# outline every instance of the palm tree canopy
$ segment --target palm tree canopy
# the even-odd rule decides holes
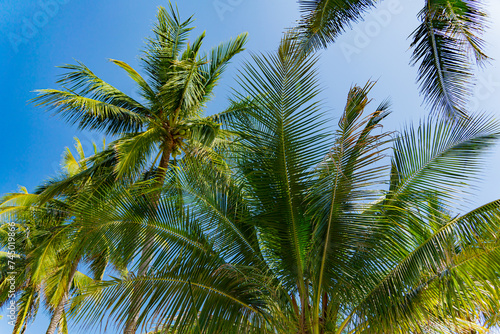
[[[500,224],[500,200],[462,214],[464,195],[478,177],[484,155],[500,137],[500,125],[488,117],[478,116],[457,122],[428,120],[391,137],[380,125],[389,114],[389,102],[384,102],[370,112],[368,95],[373,83],[351,89],[336,131],[330,131],[328,115],[321,112],[315,66],[316,57],[298,52],[299,45],[291,39],[285,39],[277,53],[254,56],[241,73],[241,95],[249,107],[237,117],[227,118],[225,125],[240,134],[239,142],[227,153],[230,169],[223,173],[198,160],[190,159],[177,162],[183,167],[170,169],[156,208],[134,195],[138,190],[114,189],[103,202],[83,197],[73,203],[73,210],[87,217],[94,230],[102,229],[109,241],[135,257],[148,241],[145,225],[155,232],[151,266],[146,275],[105,281],[83,298],[80,318],[90,323],[101,323],[110,313],[112,321],[122,325],[130,310],[125,301],[138,290],[143,297],[139,320],[145,327],[175,333],[343,333],[347,331],[374,333],[449,333],[481,328],[475,321],[483,316],[493,324],[498,309],[500,260],[497,235]],[[383,165],[388,154],[391,160],[388,166]]]
[[[193,17],[183,20],[171,4],[168,10],[160,6],[153,32],[140,60],[146,76],[142,76],[128,64],[118,60],[110,60],[128,73],[131,79],[135,81],[140,97],[139,101],[125,94],[96,76],[91,70],[81,63],[61,66],[67,71],[58,82],[64,90],[50,89],[38,90],[39,96],[32,100],[38,105],[60,114],[70,123],[78,124],[80,129],[98,130],[108,134],[120,136],[120,140],[114,143],[114,150],[109,154],[116,154],[115,171],[118,177],[141,174],[146,168],[148,163],[154,165],[159,159],[150,159],[156,155],[160,155],[159,163],[163,170],[167,167],[170,155],[177,155],[180,150],[189,151],[190,147],[202,145],[209,148],[218,134],[219,124],[211,117],[202,117],[203,110],[222,74],[233,57],[242,51],[247,39],[247,33],[239,35],[234,39],[225,42],[205,53],[200,50],[206,33],[203,33],[191,42],[187,41],[192,28]]]
[[[76,295],[80,294],[92,283],[103,278],[104,272],[108,265],[109,249],[101,237],[94,238],[94,244],[92,248],[81,249],[78,245],[78,240],[82,238],[81,230],[74,223],[79,218],[71,209],[70,205],[79,195],[88,196],[104,185],[105,178],[95,178],[66,189],[56,197],[44,194],[51,184],[62,179],[69,179],[87,169],[87,161],[81,142],[75,137],[76,157],[68,147],[63,154],[61,173],[56,179],[52,179],[40,186],[34,193],[30,193],[23,187],[19,193],[5,194],[0,203],[0,222],[2,222],[0,242],[2,248],[9,249],[9,244],[15,239],[15,252],[1,254],[0,261],[1,265],[0,274],[0,305],[4,305],[12,300],[10,285],[10,279],[14,276],[18,304],[16,324],[13,329],[13,334],[23,333],[26,329],[27,324],[35,319],[42,300],[52,316],[53,330],[59,328],[59,333],[68,333],[66,301],[69,293]],[[76,269],[82,258],[90,266],[86,274]],[[94,154],[98,153],[97,145],[94,145]],[[13,271],[18,274],[12,276]]]
[[[67,314],[87,328],[108,322],[133,334],[138,328],[157,333],[294,333],[306,334],[381,333],[459,333],[483,330],[497,323],[500,306],[500,200],[466,211],[471,190],[481,176],[484,155],[500,138],[500,124],[485,115],[458,117],[452,122],[431,117],[398,133],[389,133],[381,126],[391,110],[388,100],[373,108],[369,96],[374,83],[351,87],[336,128],[332,128],[332,117],[323,110],[316,67],[317,57],[306,50],[327,44],[376,4],[371,0],[302,1],[306,14],[299,30],[302,38],[287,34],[275,53],[254,55],[239,74],[240,86],[226,111],[207,118],[202,112],[228,62],[245,47],[245,33],[205,53],[200,52],[205,33],[188,43],[193,19],[182,20],[173,6],[159,9],[154,29],[141,58],[144,76],[122,61],[112,60],[137,84],[139,99],[132,98],[103,81],[82,63],[62,66],[67,72],[59,82],[63,89],[42,89],[34,102],[52,110],[84,129],[101,131],[119,138],[87,159],[78,141],[76,158],[69,150],[63,155],[63,175],[39,187],[35,193],[8,194],[0,205],[0,215],[16,221],[16,242],[19,272],[15,285],[20,297],[17,333],[34,316],[43,297],[60,331],[67,331]],[[454,117],[462,114],[470,76],[467,60],[472,56],[480,63],[487,59],[482,51],[483,43],[477,35],[484,27],[484,16],[476,1],[427,0],[421,13],[422,25],[414,33],[414,61],[420,64],[420,81],[427,100],[439,111]],[[0,253],[0,304],[8,300],[8,255]],[[11,241],[7,224],[0,229],[0,242],[3,249]],[[77,271],[79,261],[87,262],[94,279]],[[119,275],[104,277],[104,271],[111,263]],[[69,308],[64,305],[69,294],[72,300]],[[182,149],[184,157],[174,159]]]
[[[140,99],[130,97],[102,80],[83,64],[62,66],[68,71],[58,82],[64,90],[47,89],[38,91],[40,95],[33,101],[39,106],[44,106],[60,114],[70,122],[78,124],[81,129],[98,130],[108,134],[120,136],[107,149],[88,160],[89,167],[78,174],[50,185],[44,192],[45,197],[57,195],[97,174],[101,176],[107,172],[120,182],[134,183],[143,180],[154,179],[157,187],[164,184],[167,171],[172,165],[170,158],[178,156],[182,150],[185,156],[208,157],[209,163],[216,164],[221,161],[212,148],[224,142],[227,134],[220,130],[220,124],[215,121],[219,116],[203,117],[204,108],[227,65],[235,55],[243,50],[248,34],[242,34],[204,53],[201,49],[205,32],[192,41],[187,40],[192,29],[193,17],[182,21],[177,10],[170,4],[168,10],[160,6],[153,32],[153,37],[149,38],[141,59],[141,64],[147,76],[142,76],[128,64],[118,60],[110,60],[123,69],[136,84]],[[137,312],[134,308],[141,304],[141,295],[135,294],[132,298],[125,333],[136,333]],[[137,275],[142,277],[148,269],[151,259],[152,233],[143,248]],[[158,201],[159,193],[150,193],[146,195],[153,204]],[[125,254],[118,259],[128,258]],[[225,110],[224,115],[231,113]]]

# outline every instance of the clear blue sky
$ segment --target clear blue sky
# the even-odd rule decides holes
[[[92,140],[100,142],[103,136],[95,133],[83,133],[47,113],[28,104],[27,100],[34,97],[33,90],[41,88],[56,88],[55,82],[60,71],[55,66],[80,60],[102,78],[129,94],[136,94],[130,81],[119,68],[106,61],[110,58],[122,60],[137,68],[137,57],[150,30],[158,5],[167,6],[167,1],[145,0],[39,0],[0,0],[0,98],[1,104],[0,141],[0,194],[17,190],[19,184],[31,190],[44,179],[58,171],[61,154],[65,147],[73,145],[73,137],[78,135],[89,153]],[[389,96],[393,99],[394,113],[386,124],[390,130],[396,130],[403,125],[417,121],[428,113],[422,108],[415,81],[417,69],[408,67],[410,57],[408,36],[417,25],[416,15],[424,1],[387,0],[362,23],[346,34],[322,56],[320,62],[321,78],[325,88],[324,94],[325,104],[335,116],[340,115],[349,86],[356,83],[363,84],[370,79],[377,79],[378,83],[373,91],[374,104]],[[290,27],[299,16],[298,5],[292,0],[179,0],[179,10],[184,17],[194,14],[198,28],[194,34],[207,30],[204,46],[209,47],[247,30],[250,38],[246,53],[238,56],[225,75],[213,101],[208,106],[208,114],[220,111],[226,104],[239,63],[249,58],[249,52],[274,51],[285,27]],[[471,103],[471,109],[487,111],[500,119],[500,5],[497,0],[490,0],[488,7],[492,23],[486,38],[490,43],[489,55],[496,59],[485,71],[479,73],[476,96]],[[484,179],[474,197],[470,199],[473,204],[480,205],[500,197],[500,147],[497,146],[485,168]],[[43,315],[28,330],[29,334],[45,333],[48,321]],[[0,333],[9,333],[11,329],[5,317],[0,320]]]

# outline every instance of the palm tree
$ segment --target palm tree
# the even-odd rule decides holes
[[[188,36],[192,28],[193,18],[182,21],[171,4],[168,10],[160,6],[153,31],[155,36],[149,39],[147,47],[141,59],[141,63],[147,75],[146,80],[129,65],[121,61],[110,60],[115,64],[124,69],[137,85],[141,101],[132,98],[102,80],[82,64],[61,66],[68,71],[58,82],[64,90],[48,89],[38,90],[39,96],[33,100],[38,105],[60,114],[71,123],[78,123],[80,129],[86,129],[103,131],[107,134],[120,136],[121,140],[115,143],[115,151],[119,158],[114,170],[118,177],[142,174],[147,164],[151,163],[150,169],[158,168],[157,183],[162,184],[171,157],[202,144],[208,148],[217,135],[219,124],[210,117],[202,117],[203,110],[227,65],[234,56],[242,51],[247,39],[247,34],[241,34],[234,39],[219,45],[206,54],[200,52],[205,33],[196,38],[192,43],[188,43]],[[149,158],[156,156],[152,163]]]
[[[452,118],[466,115],[466,103],[472,92],[474,75],[474,64],[483,65],[490,58],[484,53],[485,43],[481,37],[487,24],[487,20],[483,1],[471,0],[425,0],[424,8],[417,14],[421,23],[411,35],[413,52],[412,65],[419,65],[418,81],[425,100],[432,110]],[[341,34],[355,23],[363,19],[364,14],[375,7],[379,2],[375,0],[300,0],[303,17],[299,22],[297,29],[306,50],[323,48],[336,41]]]
[[[238,35],[235,39],[221,44],[205,54],[200,52],[205,32],[188,44],[188,37],[193,21],[192,16],[183,22],[177,12],[170,3],[169,10],[159,7],[156,23],[153,30],[154,36],[150,39],[141,59],[141,63],[147,75],[147,80],[126,63],[116,60],[110,60],[126,71],[137,85],[141,101],[132,98],[103,81],[82,64],[62,66],[69,71],[59,82],[64,90],[46,89],[39,91],[40,96],[34,99],[38,106],[43,106],[62,114],[69,122],[78,123],[81,129],[101,130],[108,134],[121,136],[108,151],[110,159],[114,160],[114,172],[117,178],[137,177],[148,171],[155,176],[157,187],[163,185],[171,156],[175,157],[182,151],[186,154],[195,154],[210,153],[210,147],[220,135],[219,130],[220,124],[215,121],[216,116],[203,117],[202,112],[227,65],[235,55],[244,50],[247,34]],[[137,311],[132,310],[130,322],[124,333],[135,333]],[[150,256],[144,255],[138,272],[139,276],[145,274],[151,260]],[[151,242],[155,236],[151,235],[149,244],[145,245],[144,254],[151,253]],[[141,304],[139,296],[132,303],[134,308]],[[151,201],[156,203],[158,195],[152,194]]]
[[[94,177],[93,183],[89,182],[74,187],[76,191],[72,189],[54,198],[48,198],[44,191],[55,179],[39,187],[35,193],[31,194],[23,187],[22,192],[5,195],[0,204],[0,216],[3,222],[2,248],[9,249],[9,236],[7,232],[11,232],[12,222],[15,222],[15,260],[8,261],[12,254],[2,253],[2,263],[1,300],[2,304],[8,303],[12,298],[9,294],[9,279],[13,277],[9,273],[16,272],[16,292],[21,293],[18,299],[19,307],[13,334],[24,333],[29,320],[35,318],[41,298],[45,302],[52,314],[46,334],[54,334],[59,327],[59,333],[68,333],[66,311],[71,294],[78,295],[95,279],[101,280],[108,262],[109,245],[103,245],[103,241],[97,242],[95,237],[93,247],[81,250],[78,241],[83,236],[77,225],[78,218],[67,204],[79,196],[87,196],[104,184],[107,177],[102,178]],[[77,159],[67,147],[62,160],[63,170],[59,178],[67,179],[87,169],[83,148],[79,140],[75,138],[75,147],[78,153]],[[82,260],[89,263],[94,279],[79,271],[78,267]],[[9,268],[9,263],[14,263],[15,269]],[[94,144],[95,154],[97,149]]]
[[[111,223],[115,228],[106,235],[112,243],[142,245],[148,243],[146,223],[155,234],[152,262],[147,275],[113,279],[100,283],[82,299],[81,317],[90,323],[101,323],[111,313],[115,322],[122,323],[128,319],[130,296],[140,293],[142,297],[138,323],[158,333],[450,333],[463,333],[481,329],[494,323],[500,300],[500,252],[498,234],[500,226],[500,199],[463,214],[463,196],[478,177],[483,155],[500,138],[500,125],[483,115],[454,122],[428,119],[395,135],[383,131],[380,124],[389,113],[389,103],[385,102],[367,114],[369,92],[374,83],[351,89],[336,131],[331,131],[329,118],[320,109],[314,57],[298,51],[299,45],[291,39],[285,39],[277,54],[254,56],[241,75],[241,97],[251,102],[248,110],[235,117],[225,119],[225,126],[240,133],[239,143],[226,155],[230,169],[223,173],[196,159],[180,161],[181,168],[170,169],[156,207],[123,189],[114,188],[102,202],[83,197],[73,203],[74,210],[97,229],[106,229]],[[482,317],[488,321],[482,327],[478,322]]]

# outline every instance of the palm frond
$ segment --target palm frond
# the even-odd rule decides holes
[[[48,107],[56,113],[60,113],[69,122],[73,124],[78,124],[80,129],[102,130],[109,134],[119,134],[125,132],[137,132],[147,122],[147,118],[128,109],[105,102],[82,96],[72,92],[52,89],[38,90],[39,96],[33,100],[37,106]]]
[[[67,91],[76,93],[82,96],[86,96],[92,99],[113,105],[117,107],[123,108],[135,113],[141,114],[145,114],[145,107],[135,100],[109,84],[105,82],[94,74],[90,69],[80,62],[75,65],[67,64],[59,67],[68,71],[56,82],[67,89]]]
[[[135,133],[124,136],[115,142],[114,146],[117,153],[118,163],[114,166],[114,170],[118,178],[131,175],[134,177],[143,172],[150,156],[158,149],[155,144],[161,141],[163,134],[158,128],[154,127],[140,133]]]
[[[157,102],[156,95],[147,82],[140,74],[129,65],[125,62],[113,59],[110,59],[110,61],[117,65],[127,72],[130,78],[132,78],[139,86],[141,90],[141,95],[148,101],[153,102]]]
[[[252,111],[248,113],[248,122],[234,125],[235,130],[247,134],[241,142],[242,148],[238,163],[244,176],[251,187],[252,194],[258,201],[259,209],[263,214],[255,219],[269,259],[279,259],[272,264],[289,287],[296,287],[298,282],[301,296],[305,298],[306,292],[303,284],[307,249],[311,231],[311,226],[301,209],[307,185],[307,174],[323,153],[321,145],[327,141],[323,116],[319,111],[319,103],[316,99],[319,92],[314,66],[317,58],[300,54],[298,43],[288,38],[284,38],[277,54],[254,56],[252,63],[246,65],[241,75],[242,96],[256,102]]]
[[[148,40],[148,46],[142,58],[145,70],[148,75],[149,85],[156,92],[169,81],[172,70],[173,61],[178,59],[180,53],[187,43],[188,34],[193,29],[192,25],[193,19],[191,17],[184,21],[181,21],[178,11],[174,9],[170,2],[168,10],[163,7],[159,7],[156,24],[153,28],[154,37]]]
[[[200,68],[201,73],[204,78],[204,89],[206,96],[210,96],[213,89],[217,84],[221,76],[232,58],[237,54],[245,50],[244,47],[248,38],[247,32],[239,35],[234,39],[229,40],[228,42],[222,43],[217,47],[212,49],[207,58],[207,64],[202,65]]]
[[[345,31],[363,18],[363,14],[375,6],[378,1],[372,0],[300,0],[299,2],[302,13],[302,17],[297,26],[298,37],[301,41],[302,47],[305,51],[316,50],[322,48],[326,48],[329,43],[335,42],[338,37]]]
[[[476,181],[483,164],[484,153],[495,144],[500,135],[500,125],[494,120],[484,115],[459,122],[449,122],[445,120],[423,123],[417,128],[410,127],[395,140],[389,193],[387,195],[387,200],[392,202],[395,207],[405,207],[404,203],[418,203],[423,201],[417,200],[419,196],[430,193],[436,193],[449,209],[458,209],[455,204],[459,200],[467,200],[462,195]]]
[[[369,101],[367,96],[374,83],[369,82],[363,87],[354,87],[350,90],[344,113],[340,119],[335,144],[315,170],[315,177],[309,192],[309,208],[312,219],[315,224],[312,239],[315,244],[311,259],[315,274],[315,281],[314,312],[319,313],[321,292],[330,290],[335,282],[347,280],[358,270],[351,260],[353,255],[370,246],[367,234],[376,227],[373,218],[373,212],[363,209],[370,200],[380,197],[382,191],[376,189],[383,183],[385,167],[378,163],[384,156],[382,152],[386,147],[388,133],[377,135],[370,134],[379,126],[379,122],[388,115],[387,105],[383,104],[374,112],[363,119],[362,115]]]
[[[411,331],[426,322],[428,313],[433,304],[415,298],[421,294],[432,293],[432,301],[443,311],[436,315],[449,319],[462,315],[456,312],[473,312],[465,315],[474,316],[481,302],[489,302],[485,297],[486,291],[492,291],[488,286],[492,287],[496,285],[493,281],[498,280],[500,269],[496,266],[489,268],[488,259],[498,260],[498,246],[482,245],[487,240],[497,242],[500,219],[500,201],[495,201],[447,222],[431,236],[411,250],[405,250],[401,243],[403,239],[393,240],[387,247],[391,247],[401,254],[399,262],[391,265],[392,269],[386,271],[387,265],[379,262],[378,274],[364,278],[366,295],[357,305],[344,322],[344,327],[350,322],[362,322],[367,321],[378,330],[384,331],[394,327],[400,320],[404,330]],[[429,284],[445,280],[454,285],[428,292]],[[449,246],[450,236],[458,236],[455,248],[469,249],[454,255]],[[470,267],[471,261],[475,262],[475,266]],[[460,306],[456,303],[469,303]]]
[[[488,58],[484,53],[484,42],[480,36],[483,32],[485,27],[485,14],[482,10],[480,2],[476,1],[464,0],[453,1],[449,0],[427,0],[425,6],[419,14],[422,23],[412,34],[413,41],[412,46],[414,50],[412,58],[412,65],[420,63],[418,74],[421,92],[432,111],[440,113],[452,118],[461,117],[467,115],[466,106],[467,100],[471,95],[474,76],[471,63],[471,58],[475,58],[480,64]]]

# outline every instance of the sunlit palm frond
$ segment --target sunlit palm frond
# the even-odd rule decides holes
[[[406,203],[424,203],[419,197],[434,192],[448,209],[461,209],[456,204],[468,199],[464,196],[478,179],[485,157],[484,153],[495,144],[500,135],[500,128],[498,122],[485,115],[457,122],[449,122],[445,120],[422,123],[416,128],[412,127],[405,131],[395,140],[391,176],[391,182],[387,200],[393,203],[393,206],[404,208]],[[420,210],[426,210],[421,205]]]
[[[98,77],[87,67],[79,61],[76,65],[68,64],[59,67],[67,71],[66,73],[56,82],[67,89],[67,91],[75,93],[82,96],[86,96],[92,99],[106,103],[129,110],[131,112],[141,114],[146,114],[146,108],[134,99],[107,83]]]
[[[421,243],[411,246],[407,251],[402,243],[403,239],[392,240],[386,247],[393,248],[392,253],[397,254],[401,260],[389,259],[382,259],[372,273],[376,275],[363,278],[364,284],[362,289],[368,292],[346,318],[343,325],[347,326],[350,321],[360,327],[365,321],[378,331],[385,331],[400,325],[402,331],[412,331],[426,323],[428,312],[437,307],[435,317],[452,322],[454,317],[468,316],[475,317],[477,311],[499,303],[494,298],[488,299],[488,294],[492,292],[497,295],[493,287],[498,285],[500,269],[497,265],[492,266],[490,262],[498,263],[498,229],[500,222],[500,201],[495,201],[459,217],[450,220],[432,235]],[[450,248],[450,237],[454,238]],[[394,229],[402,229],[395,225]]]
[[[69,122],[73,124],[78,124],[80,129],[86,129],[101,130],[109,134],[118,134],[129,131],[136,132],[146,123],[146,118],[125,108],[76,94],[72,92],[52,89],[38,90],[39,96],[33,100],[37,106],[46,107],[57,113],[61,113],[64,118]]]
[[[183,48],[186,46],[189,33],[194,27],[192,26],[193,18],[191,17],[182,22],[177,10],[173,8],[172,4],[169,4],[169,8],[159,7],[156,24],[153,28],[154,37],[148,40],[149,45],[142,58],[145,70],[148,75],[149,84],[152,89],[157,92],[169,81],[171,74],[171,69],[174,60],[177,60]]]
[[[244,33],[237,36],[234,40],[232,39],[224,43],[222,43],[217,47],[213,48],[206,58],[207,59],[207,63],[201,66],[200,69],[201,74],[204,78],[204,90],[206,95],[210,96],[213,89],[217,84],[230,61],[235,55],[245,50],[244,47],[248,38],[248,33]]]
[[[132,175],[136,177],[146,169],[151,155],[155,153],[156,148],[154,144],[161,140],[163,134],[160,129],[153,127],[141,133],[133,133],[122,137],[114,143],[114,147],[117,153],[118,162],[113,168],[117,178],[121,178],[124,176]]]

